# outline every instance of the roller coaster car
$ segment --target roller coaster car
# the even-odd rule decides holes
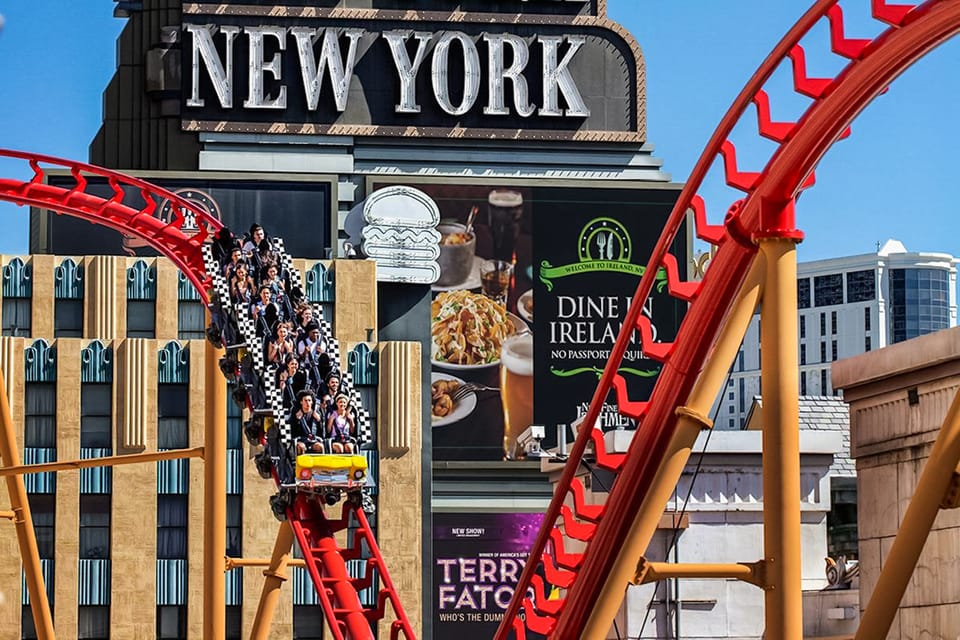
[[[298,490],[321,491],[331,488],[335,489],[354,490],[361,489],[367,485],[367,475],[368,467],[366,458],[362,455],[338,454],[304,454],[297,456],[295,474]]]
[[[265,432],[273,427],[273,418],[254,415],[244,426],[244,434],[249,443],[254,446],[260,445]]]

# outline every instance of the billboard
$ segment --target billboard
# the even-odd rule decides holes
[[[556,444],[556,425],[570,424],[585,413],[640,277],[679,193],[677,185],[630,187],[537,186],[510,184],[407,183],[434,198],[441,212],[441,278],[434,286],[431,318],[432,436],[434,460],[503,460],[523,457],[516,437],[533,424],[545,426],[544,447]],[[687,305],[669,295],[661,273],[644,313],[651,317],[657,340],[672,341]],[[649,397],[661,364],[644,356],[637,339],[628,351],[621,371],[634,401]],[[618,415],[611,399],[600,417],[602,429],[633,428],[633,422]],[[688,247],[685,233],[671,247],[685,279]],[[465,235],[465,224],[473,211],[472,233]],[[498,298],[506,304],[501,308],[490,303]],[[373,182],[373,191],[389,185]],[[471,390],[456,394],[460,386]]]
[[[437,513],[433,515],[433,628],[435,637],[465,640],[489,640],[495,633],[512,597],[527,558],[543,521],[543,514],[514,513],[481,514]],[[527,637],[535,639],[544,637],[527,631]]]
[[[261,224],[269,235],[283,237],[288,253],[297,258],[326,259],[331,242],[331,213],[332,185],[328,182],[265,181],[236,179],[148,177],[147,180],[193,203],[224,223],[236,235],[241,236],[255,223]],[[127,255],[150,256],[158,254],[139,239],[74,217],[55,215],[52,211],[35,211],[31,218],[31,252],[61,255]],[[87,176],[88,192],[109,199],[114,195],[113,189],[103,177]],[[133,187],[122,187],[124,191],[123,203],[138,209],[144,204],[140,190]],[[48,183],[71,189],[75,183],[73,176],[51,174]],[[165,201],[157,203],[156,217],[168,220],[171,212]],[[196,229],[195,222],[184,220],[184,232]]]

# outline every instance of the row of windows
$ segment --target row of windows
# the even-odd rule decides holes
[[[818,307],[844,304],[845,301],[850,303],[871,301],[876,299],[877,291],[875,270],[866,270],[849,272],[845,274],[839,273],[813,277],[812,297],[810,278],[806,277],[797,279],[798,307],[802,309],[813,306]],[[844,274],[846,278],[846,288],[844,286]],[[846,289],[846,301],[844,294]]]
[[[77,638],[87,640],[106,639],[110,638],[110,605],[90,606],[78,606],[78,629]],[[187,637],[187,607],[183,605],[161,605],[156,607],[156,639],[182,639]],[[323,638],[323,619],[316,611],[317,607],[301,606],[294,606],[295,638]],[[240,605],[226,605],[225,635],[228,640],[241,638],[242,629],[241,610]],[[21,607],[22,626],[21,639],[32,640],[38,637],[34,627],[30,605]],[[296,632],[298,620],[303,630],[309,631],[310,635],[301,635]],[[319,632],[314,621],[319,619]]]
[[[838,333],[838,315],[837,311],[830,311],[829,335],[835,335]],[[828,333],[827,316],[825,312],[819,313],[820,333],[820,337],[825,337]],[[799,336],[802,340],[807,337],[806,321],[807,316],[800,313],[799,320]],[[864,330],[867,332],[871,331],[871,307],[864,307]]]
[[[4,298],[2,306],[2,336],[31,337],[32,326],[31,315],[31,300],[27,298]],[[132,338],[155,338],[156,304],[155,300],[129,300],[127,306],[127,321],[126,336]],[[55,301],[54,318],[54,337],[83,337],[83,300],[63,299]],[[178,340],[202,339],[205,337],[206,316],[203,304],[195,300],[181,300],[178,304]]]

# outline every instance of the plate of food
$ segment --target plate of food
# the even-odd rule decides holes
[[[439,372],[431,372],[431,400],[432,406],[431,419],[433,427],[438,427],[458,422],[472,413],[477,405],[477,397],[475,393],[470,393],[458,400],[453,400],[452,396],[458,387],[465,384],[463,380],[455,376]]]
[[[509,336],[528,329],[522,319],[507,312],[503,306],[482,295],[463,290],[439,293],[431,305],[431,362],[436,367],[451,370],[471,370],[497,366],[500,361],[500,351],[503,340]]]
[[[517,310],[519,315],[528,322],[533,323],[533,290],[531,289],[522,294],[517,301]]]

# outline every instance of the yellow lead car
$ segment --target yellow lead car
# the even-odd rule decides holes
[[[339,454],[303,454],[296,457],[296,472],[297,489],[313,489],[336,488],[350,490],[366,487],[368,464],[366,458],[361,455]]]

